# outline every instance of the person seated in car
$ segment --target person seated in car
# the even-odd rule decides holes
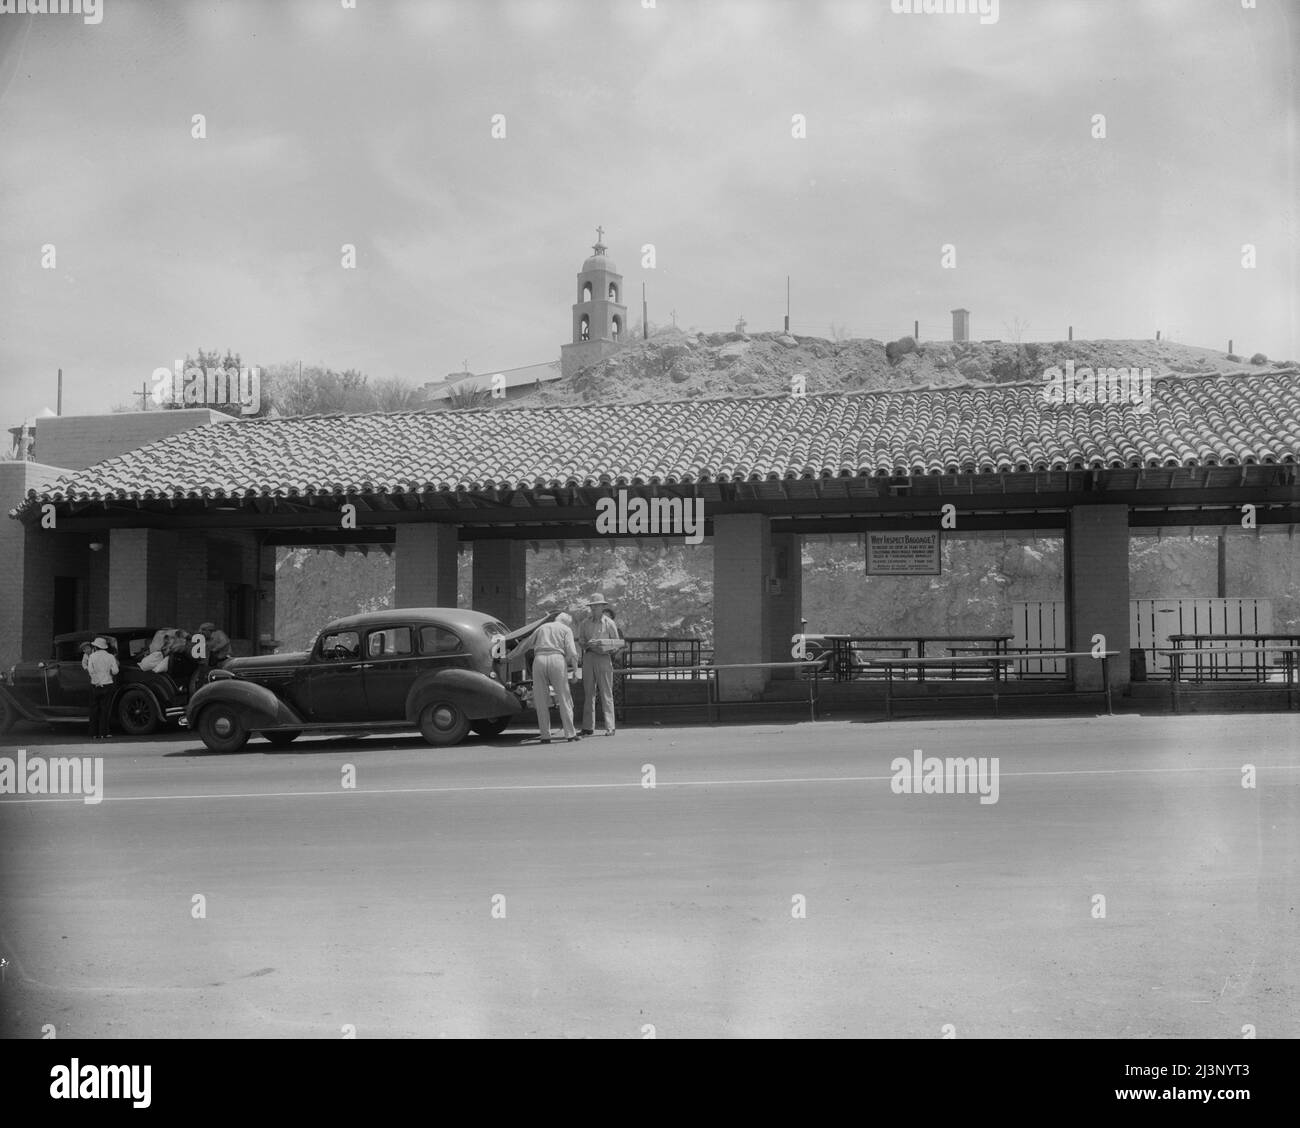
[[[139,661],[139,667],[142,671],[160,673],[165,673],[168,669],[168,653],[173,633],[164,629],[156,631],[150,642],[146,652]]]
[[[167,672],[180,691],[192,691],[197,687],[195,683],[200,672],[198,662],[191,653],[192,641],[188,631],[178,628],[167,650],[168,660]]]

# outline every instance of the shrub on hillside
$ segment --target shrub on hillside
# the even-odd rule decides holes
[[[1226,355],[1226,359],[1231,362],[1239,362],[1241,359],[1241,357],[1235,354],[1230,353]]]
[[[886,346],[886,355],[890,363],[895,363],[903,356],[917,350],[916,340],[908,335],[895,341],[889,342]]]
[[[1262,365],[1267,363],[1268,359],[1266,355],[1262,353],[1256,353],[1250,358],[1250,363],[1254,365]]]

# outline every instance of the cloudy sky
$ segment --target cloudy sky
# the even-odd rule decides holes
[[[856,337],[949,336],[952,307],[970,308],[974,338],[1058,339],[1151,337],[1298,358],[1296,123],[1300,3],[1290,0],[1118,0],[1001,0],[996,16],[895,14],[886,0],[558,0],[358,0],[351,10],[339,0],[105,0],[98,25],[74,15],[0,14],[0,400],[5,427],[55,401],[55,370],[65,370],[65,413],[106,411],[187,350],[230,347],[261,366],[299,360],[423,383],[466,365],[479,373],[554,359],[568,336],[576,273],[602,223],[636,320],[644,281],[652,320],[705,329],[779,329],[791,275],[795,332],[828,336],[834,323]],[[342,269],[344,243],[356,245],[357,269]],[[1256,246],[1257,268],[1242,269],[1245,243]],[[192,137],[194,114],[205,115],[206,139]],[[944,244],[955,246],[955,269],[940,265]],[[55,269],[41,265],[45,245],[55,245]],[[654,245],[655,268],[642,267],[644,244]]]

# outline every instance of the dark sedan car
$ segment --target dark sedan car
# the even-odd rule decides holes
[[[96,632],[81,631],[55,636],[50,659],[16,663],[0,681],[0,733],[5,731],[20,719],[44,722],[88,721],[90,680],[81,663],[82,645],[96,637]],[[102,633],[119,661],[119,674],[110,705],[110,715],[117,729],[129,735],[146,735],[158,730],[164,723],[181,719],[188,696],[188,684],[167,674],[140,669],[140,662],[159,630],[155,627],[111,629]]]
[[[498,735],[526,705],[518,644],[545,619],[513,632],[494,617],[464,608],[406,608],[349,616],[326,625],[309,652],[232,659],[192,696],[187,711],[188,722],[209,749],[218,752],[238,751],[256,731],[276,745],[287,744],[305,731],[336,732],[417,729],[431,746],[456,745],[471,730],[486,736]]]

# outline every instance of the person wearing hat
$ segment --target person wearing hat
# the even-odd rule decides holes
[[[100,636],[93,639],[90,650],[83,655],[82,664],[90,677],[91,689],[89,712],[89,737],[93,740],[107,739],[109,735],[109,705],[119,667],[117,660],[111,652],[107,638]]]
[[[212,622],[206,622],[200,625],[199,630],[206,640],[207,660],[211,667],[220,667],[231,657],[231,645],[229,637]]]
[[[578,646],[582,653],[584,699],[582,735],[594,735],[597,694],[599,694],[606,735],[611,736],[615,734],[615,723],[613,689],[613,651],[621,647],[621,638],[613,619],[607,615],[608,605],[603,593],[595,593],[588,602],[588,617],[578,627]]]

